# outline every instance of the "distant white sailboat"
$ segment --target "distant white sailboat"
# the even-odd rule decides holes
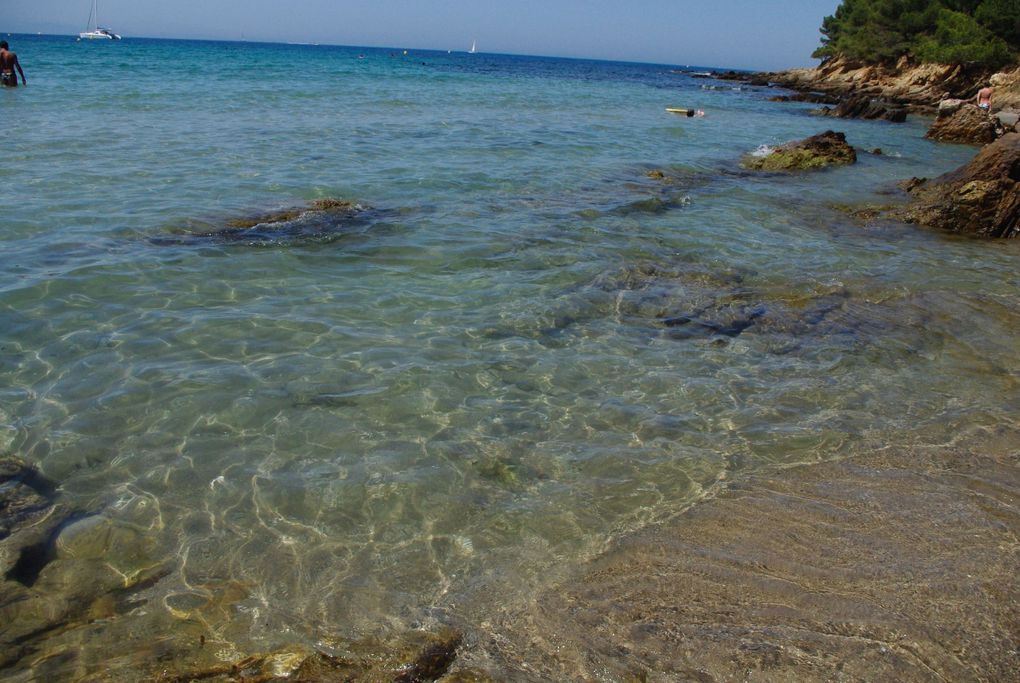
[[[475,54],[477,50],[476,49],[476,42],[477,41],[473,40],[472,45],[469,51],[470,54]]]
[[[79,40],[120,40],[121,36],[106,28],[99,26],[98,21],[98,0],[93,0],[91,5],[89,18],[87,23],[86,30],[79,34]]]

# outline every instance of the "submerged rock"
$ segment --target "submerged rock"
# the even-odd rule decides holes
[[[312,212],[352,213],[357,209],[356,205],[350,201],[331,198],[325,198],[313,201],[307,208],[295,208],[281,210],[253,217],[235,219],[228,221],[228,229],[239,230],[246,230],[258,226],[284,223],[296,220]]]
[[[744,167],[754,170],[776,171],[787,170],[805,170],[821,168],[836,165],[848,165],[857,162],[855,149],[847,143],[844,133],[829,130],[801,141],[788,143],[761,155],[748,155],[741,161]]]
[[[853,292],[840,283],[806,281],[791,287],[776,288],[765,283],[754,284],[758,276],[752,273],[716,271],[709,267],[692,264],[657,265],[648,263],[599,278],[593,285],[612,294],[613,313],[633,324],[645,324],[650,334],[682,344],[707,344],[725,346],[740,338],[742,347],[751,345],[762,353],[781,355],[795,354],[821,343],[831,348],[858,349],[869,347],[890,336],[904,339],[903,347],[915,352],[926,347],[930,333],[924,310],[904,300],[889,300],[866,292]]]
[[[970,163],[931,181],[912,180],[905,188],[912,197],[911,205],[897,212],[897,216],[907,221],[958,233],[997,238],[1008,238],[1020,236],[1020,133],[1011,133],[984,147]]]
[[[975,105],[958,100],[946,100],[940,104],[937,117],[924,137],[941,142],[975,144],[986,144],[995,140],[999,124],[997,119]]]
[[[490,681],[483,673],[466,670],[450,672],[464,637],[460,633],[451,629],[443,629],[436,633],[412,633],[398,640],[384,642],[373,640],[340,644],[330,653],[301,646],[264,654],[256,654],[233,661],[172,673],[165,666],[156,680],[166,683],[200,680],[223,681],[313,681],[325,683],[357,681],[386,681],[394,683],[422,683],[439,680],[476,681]]]
[[[16,509],[29,515],[3,516],[9,535],[0,541],[0,669],[11,676],[34,666],[41,652],[61,652],[75,637],[74,633],[98,620],[110,621],[144,605],[148,599],[143,593],[170,573],[172,562],[154,552],[155,537],[163,521],[158,506],[149,495],[119,495],[116,505],[99,514],[73,510],[56,496],[56,484],[19,460],[6,457],[0,461],[0,490],[4,503],[25,502]]]
[[[41,474],[32,466],[17,458],[4,456],[0,461],[0,540],[8,537],[16,530],[43,515],[52,504],[56,489],[56,484]]]
[[[36,568],[45,564],[49,558],[50,541],[55,532],[71,513],[57,505],[57,484],[43,475],[30,465],[19,458],[8,456],[0,458],[0,579],[30,584],[36,573]],[[0,609],[7,601],[4,595],[0,594]]]
[[[332,198],[324,198],[312,202],[309,206],[285,209],[227,221],[225,226],[199,231],[182,231],[175,235],[155,237],[152,242],[162,246],[213,243],[243,243],[256,246],[301,241],[323,241],[333,239],[346,233],[349,229],[366,223],[365,208],[351,201]]]

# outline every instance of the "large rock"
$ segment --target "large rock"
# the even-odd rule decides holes
[[[857,159],[855,150],[846,141],[845,134],[841,132],[827,131],[803,140],[785,144],[777,148],[745,157],[741,163],[745,167],[754,170],[776,171],[785,170],[804,170],[822,168],[835,165],[846,165],[855,163]]]
[[[57,484],[40,473],[35,467],[14,456],[1,456],[0,461],[0,580],[18,575],[21,569],[43,552],[48,537],[61,522],[68,512],[55,506],[57,495]],[[0,591],[0,607],[5,603],[5,597]]]
[[[1007,238],[1020,236],[1020,133],[1011,133],[984,147],[970,163],[931,181],[912,182],[908,190],[913,197],[912,203],[898,214],[908,221],[954,232],[986,237]]]
[[[998,119],[974,105],[957,100],[948,100],[940,104],[937,117],[926,135],[927,138],[938,141],[971,144],[986,144],[996,139]]]
[[[1002,111],[995,114],[999,127],[1005,132],[1020,132],[1020,128],[1018,128],[1018,122],[1020,122],[1020,113],[1009,111]]]

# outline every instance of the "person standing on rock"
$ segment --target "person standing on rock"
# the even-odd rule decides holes
[[[993,89],[990,85],[979,90],[976,96],[976,102],[978,107],[986,112],[990,111],[993,93]]]

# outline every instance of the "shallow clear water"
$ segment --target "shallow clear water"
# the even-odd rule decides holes
[[[814,118],[803,105],[767,103],[768,91],[691,78],[664,66],[328,47],[131,40],[106,45],[28,36],[13,38],[31,87],[0,92],[6,132],[0,176],[7,191],[0,236],[7,266],[0,274],[0,451],[23,456],[60,484],[62,502],[125,534],[97,541],[89,526],[69,536],[66,558],[98,557],[127,582],[157,573],[142,602],[105,626],[73,629],[54,638],[53,672],[84,674],[145,648],[157,634],[199,624],[222,658],[290,642],[363,635],[442,622],[477,623],[520,600],[628,529],[675,513],[736,472],[839,457],[877,446],[940,443],[976,427],[1017,421],[1018,245],[953,239],[904,225],[860,223],[835,205],[897,201],[884,191],[898,179],[942,173],[970,159],[974,148],[928,143],[923,120],[902,125]],[[841,129],[863,153],[854,167],[806,175],[750,175],[739,170],[741,154],[827,129]],[[358,220],[246,241],[210,235],[230,221],[324,197],[347,198],[365,207]],[[693,121],[666,114],[665,106],[702,107],[708,116]],[[141,639],[125,645],[124,628]]]

